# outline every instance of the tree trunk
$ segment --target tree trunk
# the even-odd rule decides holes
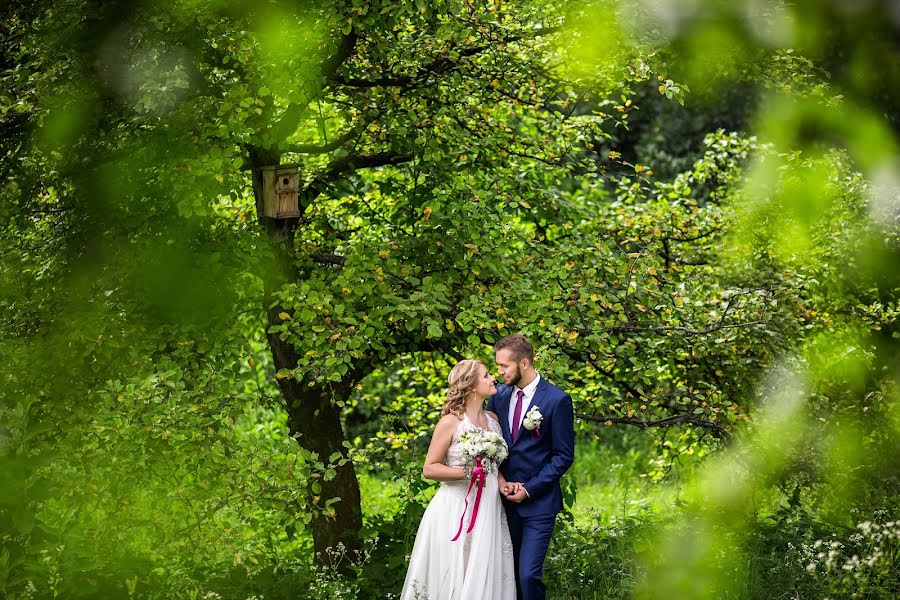
[[[351,560],[356,559],[355,551],[361,550],[360,532],[362,525],[360,489],[352,462],[347,462],[341,466],[333,465],[337,475],[329,481],[319,478],[311,479],[308,485],[310,502],[315,512],[311,524],[315,552],[324,557],[327,548],[336,548],[339,543],[346,549]],[[298,443],[304,448],[317,454],[319,461],[327,465],[330,457],[337,452],[342,458],[347,458],[347,450],[343,445],[345,438],[340,419],[340,413],[333,401],[348,398],[353,385],[341,384],[330,390],[316,385],[312,387],[288,378],[283,378],[278,382],[288,410],[288,426],[292,435],[299,435]],[[268,334],[276,369],[291,368],[297,365],[297,357],[289,343],[281,341],[277,335]],[[325,504],[330,498],[341,498],[329,508],[334,514],[330,516]],[[269,316],[269,325],[274,324],[278,313],[271,309]],[[316,482],[322,486],[318,493],[311,488]]]
[[[298,436],[298,443],[304,448],[317,454],[318,460],[327,465],[331,456],[336,453],[347,459],[347,450],[343,445],[345,437],[340,420],[340,413],[333,401],[348,398],[356,381],[352,369],[345,381],[333,386],[301,384],[291,378],[279,379],[278,384],[285,401],[288,413],[288,426],[292,435]],[[348,461],[342,466],[333,465],[337,475],[329,481],[315,477],[308,482],[310,504],[315,512],[311,525],[315,551],[321,563],[325,561],[326,550],[342,544],[351,559],[356,559],[356,550],[361,550],[360,532],[362,525],[360,490],[352,462]],[[268,327],[280,323],[278,306],[271,308],[274,293],[284,285],[298,280],[302,275],[294,266],[294,233],[300,222],[299,218],[275,220],[262,215],[263,192],[260,166],[279,164],[279,154],[256,149],[251,150],[250,162],[253,168],[253,182],[259,220],[266,230],[275,262],[265,276],[265,303]],[[299,359],[291,343],[267,332],[275,369],[294,369]],[[326,500],[341,498],[326,510]],[[315,484],[321,485],[321,490],[312,489]]]

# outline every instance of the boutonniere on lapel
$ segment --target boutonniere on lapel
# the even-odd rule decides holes
[[[541,436],[540,431],[540,426],[543,420],[543,416],[536,405],[528,410],[523,420],[522,425],[524,428],[535,433],[539,437]]]

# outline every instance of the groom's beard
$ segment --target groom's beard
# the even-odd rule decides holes
[[[517,370],[516,373],[510,380],[510,381],[509,385],[513,387],[517,387],[521,380],[521,372],[519,368],[517,366]]]

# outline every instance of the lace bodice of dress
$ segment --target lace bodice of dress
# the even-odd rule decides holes
[[[459,424],[456,431],[453,436],[451,444],[447,452],[445,462],[448,466],[459,467],[465,466],[465,460],[462,454],[462,449],[459,442],[461,435],[467,431],[480,428],[471,422],[466,415]],[[487,414],[486,417],[490,431],[494,432],[502,436],[502,430],[499,423]]]

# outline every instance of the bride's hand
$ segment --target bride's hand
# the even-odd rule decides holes
[[[503,495],[507,497],[518,494],[521,488],[522,487],[520,483],[502,481],[500,485],[500,490]]]

